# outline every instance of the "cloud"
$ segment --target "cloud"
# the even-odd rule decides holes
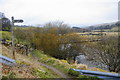
[[[4,0],[4,1],[2,0],[2,3],[0,3],[2,7],[0,7],[0,10],[6,14],[10,19],[11,16],[15,16],[15,18],[23,18],[25,22],[23,23],[30,24],[42,24],[47,22],[50,21],[60,20],[72,25],[75,24],[77,25],[82,24],[93,24],[107,22],[111,22],[117,20],[117,4],[118,0]]]

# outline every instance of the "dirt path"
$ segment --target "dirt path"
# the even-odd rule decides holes
[[[34,58],[31,58],[35,60],[36,60],[39,65],[40,63],[40,65],[45,67],[49,69],[58,75],[62,78],[71,78],[65,74],[54,67],[51,66],[43,63],[38,62],[38,58],[34,56]]]
[[[51,66],[41,63],[39,63],[40,65],[45,67],[51,70],[58,75],[63,78],[70,78],[68,76],[57,69]]]

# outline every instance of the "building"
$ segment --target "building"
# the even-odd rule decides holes
[[[0,13],[0,31],[10,31],[11,25],[11,24],[10,20],[6,17],[5,18],[5,14],[1,12]]]
[[[0,12],[0,32],[2,29],[2,18],[5,17],[4,13]]]
[[[4,18],[5,16],[5,14],[1,12],[0,13],[0,19]]]

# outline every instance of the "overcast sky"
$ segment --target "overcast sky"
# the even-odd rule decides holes
[[[22,20],[23,18],[24,22],[23,24],[35,25],[36,24],[45,24],[47,22],[51,21],[55,21],[59,20],[60,21],[64,21],[64,23],[70,24],[72,26],[85,26],[97,24],[106,23],[114,22],[118,20],[117,16],[118,14],[118,1],[120,0],[0,0],[0,12],[1,12],[5,13],[6,17],[11,18],[9,17],[13,16],[17,19],[21,18]]]

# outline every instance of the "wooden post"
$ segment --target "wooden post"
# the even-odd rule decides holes
[[[12,47],[13,59],[15,59],[15,54],[14,41],[14,17],[10,18],[12,19]]]

